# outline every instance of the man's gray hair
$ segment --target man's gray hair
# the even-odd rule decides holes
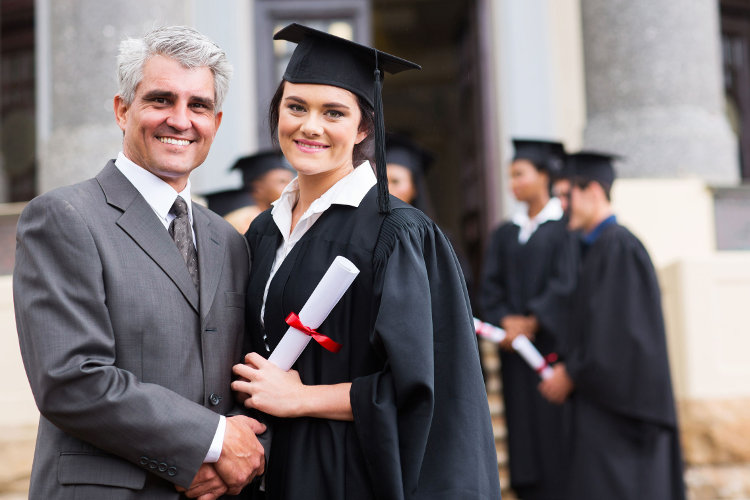
[[[215,114],[220,111],[227,92],[233,69],[224,52],[215,43],[193,28],[185,26],[158,27],[139,39],[126,39],[120,42],[118,60],[118,73],[119,95],[128,106],[134,101],[136,89],[143,76],[143,67],[150,58],[156,55],[162,55],[174,59],[186,68],[208,67],[214,75],[215,103]]]

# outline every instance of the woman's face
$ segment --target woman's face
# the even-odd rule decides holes
[[[353,169],[352,156],[354,145],[365,139],[366,133],[359,130],[361,115],[356,96],[349,91],[335,86],[312,84],[297,84],[285,82],[279,110],[278,135],[280,147],[284,155],[300,176],[313,175]]]
[[[412,203],[417,194],[411,172],[407,167],[394,163],[389,163],[387,166],[388,188],[390,193],[406,203]]]
[[[514,196],[518,201],[527,202],[533,200],[548,192],[548,186],[549,180],[547,174],[538,170],[530,161],[523,159],[519,159],[512,162],[510,166],[511,188]]]

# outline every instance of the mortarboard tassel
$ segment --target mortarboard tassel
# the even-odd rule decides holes
[[[374,102],[375,150],[375,155],[376,172],[378,192],[378,201],[379,211],[382,215],[390,213],[390,202],[388,186],[385,151],[385,137],[383,111],[381,91],[382,84],[380,71],[378,67],[377,54],[375,50],[375,77]]]

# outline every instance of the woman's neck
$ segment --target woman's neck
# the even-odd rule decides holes
[[[319,198],[340,180],[353,171],[353,167],[350,166],[311,175],[298,174],[299,197],[295,206],[292,212],[292,221],[291,230],[293,230],[299,220],[315,200]]]

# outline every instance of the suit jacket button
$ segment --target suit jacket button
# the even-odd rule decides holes
[[[167,471],[167,474],[171,477],[175,476],[177,474],[177,470],[176,467],[169,467]]]
[[[155,460],[150,460],[148,465],[149,469],[157,469],[158,465],[158,462]]]
[[[144,466],[148,465],[149,459],[149,458],[145,456],[141,456],[139,460],[139,464],[142,466]]]
[[[167,471],[168,466],[166,463],[162,462],[163,463],[159,463],[158,467],[158,471],[163,473]]]
[[[217,406],[220,402],[222,398],[222,397],[214,393],[212,393],[209,398],[210,405]]]

